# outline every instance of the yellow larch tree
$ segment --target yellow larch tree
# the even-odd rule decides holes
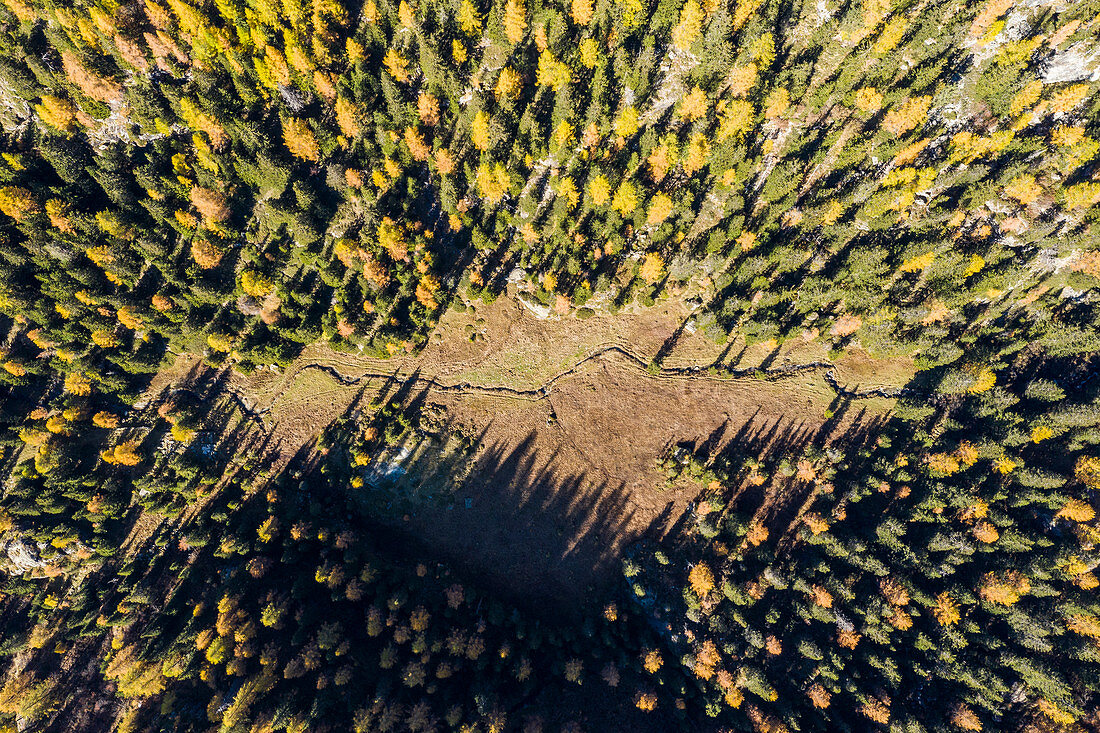
[[[612,208],[620,213],[620,215],[625,216],[631,213],[636,209],[638,202],[636,187],[630,180],[623,180],[616,192],[612,201]]]
[[[284,120],[283,125],[284,142],[288,150],[296,157],[302,160],[316,162],[320,160],[320,150],[316,136],[305,120],[291,117]]]
[[[398,6],[398,19],[401,27],[407,29],[413,29],[415,26],[415,19],[413,9],[406,0],[401,0]]]
[[[1088,98],[1090,89],[1088,84],[1078,84],[1060,90],[1051,95],[1049,102],[1049,108],[1052,113],[1059,115],[1067,115]]]
[[[540,53],[536,76],[538,84],[542,86],[549,86],[556,90],[560,90],[569,84],[572,77],[568,66],[560,61],[547,49]]]
[[[688,122],[705,117],[708,109],[708,102],[706,93],[700,87],[696,86],[686,95],[682,98],[678,109],[677,114],[682,121]]]
[[[599,62],[599,45],[595,39],[591,38],[585,38],[580,45],[580,61],[583,66],[590,69],[595,68]]]
[[[700,34],[705,16],[702,8],[697,0],[687,0],[681,9],[679,21],[672,31],[671,38],[673,45],[678,49],[685,52],[689,51],[692,45]]]
[[[853,102],[857,109],[865,113],[873,113],[881,109],[883,102],[883,95],[876,89],[872,87],[865,87],[856,91],[853,97]]]
[[[775,89],[770,92],[764,103],[765,109],[764,113],[766,120],[773,121],[780,119],[786,113],[790,106],[790,96],[787,89],[781,87]]]
[[[710,143],[702,132],[692,135],[684,152],[683,169],[686,174],[691,175],[702,169],[706,165],[710,152]]]
[[[872,53],[880,55],[886,54],[894,49],[904,36],[908,23],[907,19],[901,15],[897,15],[888,21],[884,26],[879,36],[872,47]]]
[[[433,95],[427,92],[422,92],[418,95],[417,104],[417,110],[419,118],[424,125],[431,127],[437,125],[440,120],[440,107],[438,99]]]
[[[735,30],[740,29],[755,13],[764,0],[738,0],[735,9],[733,17],[733,26]]]
[[[648,284],[651,285],[658,283],[664,276],[665,272],[664,260],[656,253],[647,253],[639,269],[638,275]]]
[[[478,167],[476,175],[476,184],[480,194],[490,206],[501,201],[508,191],[510,184],[508,173],[500,163],[488,164],[483,163]]]
[[[457,16],[458,21],[461,28],[466,35],[472,38],[478,38],[481,34],[481,17],[476,8],[472,0],[462,0]]]
[[[594,204],[600,207],[610,199],[610,186],[608,180],[604,175],[600,174],[595,176],[589,180],[588,187],[588,194]]]
[[[77,110],[69,100],[49,95],[44,95],[40,104],[35,105],[35,110],[41,120],[48,125],[62,132],[72,132],[75,128],[75,122]]]
[[[71,372],[64,378],[64,391],[75,396],[87,396],[91,394],[91,380],[81,372]]]
[[[621,109],[613,124],[613,130],[617,136],[625,138],[631,137],[638,131],[639,125],[639,114],[637,109],[633,105],[628,105]]]
[[[1067,519],[1077,523],[1083,523],[1092,521],[1096,515],[1095,509],[1088,503],[1080,499],[1072,498],[1065,502],[1061,509],[1057,512],[1056,516],[1060,518]]]
[[[736,65],[731,68],[727,76],[728,90],[731,95],[735,97],[744,97],[751,91],[756,84],[758,77],[758,67],[753,63],[742,65]]]
[[[699,598],[704,599],[715,589],[715,581],[713,573],[705,563],[700,562],[694,565],[689,572],[688,579],[689,586],[692,590]]]
[[[1035,176],[1031,174],[1022,174],[1012,179],[1009,183],[1005,185],[1003,192],[1005,197],[1012,199],[1025,206],[1031,205],[1039,198],[1042,193],[1042,188],[1037,184]]]
[[[511,66],[505,66],[501,70],[494,88],[494,94],[499,102],[509,102],[518,99],[522,86],[522,79],[518,72]]]
[[[354,104],[341,96],[335,100],[334,110],[337,123],[343,135],[349,138],[358,137],[361,131],[358,121],[361,115],[359,111]]]
[[[488,113],[483,110],[479,110],[475,115],[471,125],[471,139],[475,147],[480,151],[484,151],[489,148],[490,140],[489,117]]]
[[[1074,474],[1076,479],[1092,490],[1096,490],[1100,489],[1100,457],[1088,456],[1081,456],[1076,463]]]
[[[591,21],[594,16],[594,6],[592,0],[571,0],[571,16],[574,22],[579,25],[586,25]]]
[[[39,206],[35,197],[28,189],[16,186],[6,186],[0,189],[0,211],[15,220],[21,222],[29,216],[39,211]]]
[[[888,112],[883,119],[883,128],[894,135],[899,135],[914,129],[924,122],[931,105],[931,96],[918,96],[908,98]]]
[[[968,707],[964,704],[959,703],[953,710],[950,719],[953,725],[961,730],[970,731],[982,731],[982,726],[981,721],[975,713]]]
[[[649,208],[647,214],[647,224],[655,226],[662,224],[671,215],[673,208],[673,203],[670,197],[663,193],[659,193],[654,195],[650,201]]]
[[[526,10],[522,0],[507,0],[504,10],[503,25],[506,36],[512,44],[518,44],[523,38],[527,29]]]
[[[407,126],[403,133],[403,139],[410,152],[411,157],[415,160],[421,162],[427,161],[431,154],[431,146],[427,144],[419,130],[413,126]]]
[[[390,48],[383,59],[383,64],[396,81],[403,83],[409,80],[408,60],[400,53],[396,49]]]
[[[755,115],[755,111],[751,103],[744,100],[737,99],[733,100],[725,100],[719,104],[719,123],[717,133],[717,138],[719,142],[732,138],[739,139],[751,130]]]
[[[224,250],[214,243],[207,239],[201,238],[197,238],[191,241],[190,252],[192,257],[198,266],[203,269],[213,269],[219,265],[224,255]]]

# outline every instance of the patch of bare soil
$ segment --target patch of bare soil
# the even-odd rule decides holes
[[[815,385],[747,379],[658,379],[611,353],[557,384],[547,399],[534,402],[491,396],[446,395],[433,397],[466,433],[479,435],[481,445],[472,474],[453,503],[445,507],[427,506],[408,518],[405,529],[434,546],[451,563],[481,578],[496,590],[553,613],[570,612],[599,597],[616,578],[624,546],[643,536],[660,537],[675,529],[704,486],[684,480],[670,489],[659,488],[664,479],[654,463],[668,446],[680,443],[705,444],[717,448],[732,438],[756,442],[763,451],[769,444],[799,442],[818,437],[826,424],[825,411],[832,395]],[[845,433],[857,419],[855,413],[825,429]]]

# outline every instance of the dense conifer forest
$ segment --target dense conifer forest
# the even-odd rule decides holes
[[[1087,731],[1100,729],[1100,100],[1100,2],[1073,0],[0,0],[0,731],[444,732],[715,731]],[[397,367],[445,339],[447,314],[479,313],[500,297],[518,301],[517,317],[592,323],[679,304],[687,315],[663,348],[642,356],[625,341],[603,349],[640,362],[635,380],[764,384],[823,369],[833,402],[814,437],[684,435],[644,461],[668,497],[696,487],[674,531],[633,539],[616,555],[616,581],[560,615],[479,577],[399,529],[430,502],[457,503],[486,460],[478,434],[438,415],[419,389],[542,400],[585,364],[523,388],[419,375]],[[271,439],[272,418],[226,385],[294,372],[317,345],[390,374],[331,377],[361,392],[333,421],[318,417],[297,445]],[[839,383],[833,363],[852,353],[908,366],[903,387]],[[744,368],[730,354],[812,347],[821,355],[801,365],[766,359]],[[688,365],[669,356],[683,337],[713,345],[718,358]],[[460,335],[466,345],[503,337],[481,318]],[[872,397],[889,406],[856,431],[852,415]],[[192,358],[186,380],[172,365]]]

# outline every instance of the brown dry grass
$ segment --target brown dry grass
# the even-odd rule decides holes
[[[858,411],[828,424],[824,413],[835,397],[818,370],[770,381],[747,378],[654,376],[620,354],[608,353],[554,383],[546,399],[526,399],[475,392],[443,392],[422,383],[411,388],[458,430],[479,437],[472,473],[453,506],[424,506],[399,524],[399,531],[501,592],[553,613],[576,609],[615,579],[622,547],[643,535],[662,536],[673,528],[705,487],[684,479],[666,490],[654,460],[671,444],[689,442],[719,446],[735,437],[761,447],[796,436],[805,439],[827,428],[841,434],[861,418]],[[322,344],[307,347],[298,361],[283,373],[260,371],[247,378],[232,374],[228,385],[255,409],[271,408],[264,419],[286,458],[311,441],[353,401],[364,385],[343,385],[322,371],[300,369],[305,364],[329,365],[348,377],[365,373],[414,374],[446,384],[465,383],[532,390],[606,345],[618,345],[646,360],[658,352],[686,317],[685,307],[675,301],[611,316],[538,320],[512,298],[502,297],[491,305],[444,316],[430,345],[420,355],[382,360],[336,352]],[[857,351],[841,360],[837,367],[839,381],[875,387],[881,366],[889,385],[905,383],[906,362],[881,363]],[[739,349],[736,366],[816,359],[824,348],[810,342],[772,354],[774,348]],[[708,363],[722,349],[693,335],[670,350],[664,364]],[[179,380],[197,361],[183,357],[153,380],[154,392]],[[881,398],[858,403],[872,414],[881,414],[892,402]],[[768,493],[760,501],[780,506],[795,499]],[[377,378],[364,386],[368,396],[385,383]],[[484,335],[475,342],[467,337],[471,327]]]

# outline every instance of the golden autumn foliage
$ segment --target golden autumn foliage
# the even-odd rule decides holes
[[[639,691],[635,696],[635,704],[637,708],[645,712],[651,712],[656,709],[658,700],[656,693],[645,691]]]
[[[166,312],[172,310],[174,306],[174,301],[170,298],[160,293],[157,293],[151,297],[151,304],[153,308],[161,312]]]
[[[696,86],[686,95],[681,99],[677,113],[680,119],[686,122],[688,122],[706,117],[708,107],[708,102],[706,93],[700,87]]]
[[[100,102],[107,102],[119,99],[122,95],[122,87],[112,80],[102,78],[91,72],[84,66],[74,53],[65,50],[61,55],[62,66],[68,79],[89,97]]]
[[[632,105],[622,107],[613,123],[612,128],[615,134],[620,137],[628,138],[634,135],[639,129],[639,120],[640,116],[637,108]]]
[[[439,124],[440,118],[440,107],[438,99],[433,95],[426,92],[422,92],[418,95],[417,104],[417,110],[419,118],[423,124],[430,127]]]
[[[547,86],[559,91],[571,82],[571,73],[567,64],[560,61],[548,50],[544,50],[540,54],[536,72],[537,83],[541,86]]]
[[[987,544],[991,544],[995,542],[999,539],[999,533],[995,526],[989,522],[982,521],[976,523],[972,529],[972,535],[981,542]]]
[[[418,282],[415,291],[415,296],[418,302],[429,310],[434,310],[439,307],[435,295],[440,286],[439,280],[432,274],[429,273],[422,276]]]
[[[918,96],[908,98],[890,110],[883,119],[883,127],[893,135],[900,135],[917,127],[925,121],[931,104],[931,96]]]
[[[134,466],[141,462],[142,456],[137,452],[138,442],[135,440],[121,443],[109,449],[102,451],[100,455],[103,461],[110,464],[125,466]]]
[[[117,693],[124,698],[142,698],[158,695],[164,690],[166,681],[161,672],[161,663],[142,660],[134,646],[125,646],[114,655],[107,663],[104,674],[107,679],[117,681]]]
[[[111,412],[105,411],[100,411],[94,414],[91,420],[96,427],[110,429],[116,428],[119,424],[119,417]]]
[[[1089,84],[1079,84],[1061,89],[1052,94],[1049,101],[1049,108],[1051,112],[1057,115],[1066,115],[1083,102],[1089,95]]]
[[[1094,490],[1100,489],[1100,457],[1090,456],[1082,456],[1076,461],[1074,473],[1076,479],[1082,483],[1087,487]]]
[[[477,149],[483,151],[487,150],[490,142],[489,117],[488,113],[483,110],[478,110],[471,125],[471,140]]]
[[[814,707],[818,709],[824,709],[829,707],[831,700],[831,694],[819,683],[814,683],[807,691],[807,695]]]
[[[1070,726],[1077,720],[1072,714],[1045,698],[1040,698],[1037,702],[1037,706],[1040,712],[1055,723],[1061,726]]]
[[[688,52],[692,45],[699,36],[702,30],[702,25],[705,18],[702,8],[697,0],[687,0],[681,8],[679,21],[672,31],[671,37],[672,43],[678,50]]]
[[[858,109],[865,113],[873,113],[881,109],[883,102],[883,95],[874,88],[867,87],[861,89],[856,92],[853,98],[853,102]]]
[[[117,347],[120,343],[118,337],[111,331],[103,329],[97,329],[92,331],[91,336],[92,342],[98,347],[107,349]]]
[[[1018,467],[1018,463],[1006,455],[1003,455],[996,458],[991,465],[992,470],[1002,475],[1007,475],[1013,472]]]
[[[1065,502],[1065,503],[1057,513],[1056,517],[1067,519],[1079,523],[1089,522],[1096,517],[1095,509],[1088,503],[1079,499],[1071,498]]]
[[[17,221],[23,222],[29,215],[39,212],[39,206],[33,194],[25,188],[14,186],[0,187],[0,211]]]
[[[46,124],[62,132],[70,132],[74,130],[77,110],[69,100],[49,95],[42,96],[41,103],[35,106],[35,111]]]
[[[611,204],[612,208],[617,211],[624,217],[630,214],[637,208],[638,202],[638,197],[637,190],[633,182],[629,180],[623,180],[616,191]]]
[[[970,708],[963,704],[959,704],[954,709],[951,715],[951,721],[954,726],[962,730],[969,731],[982,731],[982,726],[981,721],[975,713]]]
[[[872,721],[883,725],[889,722],[890,716],[889,706],[882,701],[875,698],[870,698],[859,706],[858,711],[863,715]]]
[[[585,38],[580,45],[580,61],[583,66],[590,69],[595,68],[599,62],[599,47],[594,38]]]
[[[1000,605],[1010,606],[1015,604],[1022,596],[1027,594],[1031,588],[1030,580],[1025,576],[1017,571],[1007,571],[1000,574],[989,572],[984,575],[979,590],[980,597],[987,602]]]
[[[665,272],[664,263],[661,257],[656,253],[647,253],[639,269],[639,276],[647,283],[652,285],[660,281],[664,276]]]
[[[395,221],[388,217],[383,217],[376,231],[376,235],[378,243],[394,261],[404,261],[408,259],[409,255],[408,245],[400,228]]]
[[[851,628],[840,628],[837,634],[837,642],[839,646],[850,650],[855,649],[862,637],[863,636]]]
[[[1032,204],[1038,199],[1042,192],[1042,189],[1036,182],[1035,176],[1028,174],[1023,174],[1014,178],[1005,186],[1003,191],[1005,196],[1016,201],[1025,206]]]
[[[696,595],[701,598],[705,598],[715,588],[715,581],[713,573],[707,565],[703,563],[698,563],[693,566],[689,572],[688,578],[689,586]]]
[[[933,615],[941,626],[947,627],[958,623],[961,618],[958,604],[952,598],[948,592],[944,591],[937,596],[932,611]]]
[[[648,224],[656,226],[664,222],[671,215],[673,208],[673,203],[671,198],[664,194],[655,194],[650,201],[646,220]]]
[[[594,6],[592,0],[571,0],[570,13],[573,20],[576,24],[584,26],[588,24],[594,16]]]
[[[225,197],[222,193],[211,189],[193,186],[190,191],[189,197],[192,204],[206,222],[225,222],[231,213]]]
[[[499,102],[505,103],[513,101],[519,98],[522,88],[522,79],[517,71],[509,65],[501,69],[494,87],[494,94]]]
[[[316,162],[320,160],[321,154],[317,139],[313,131],[305,120],[300,118],[288,117],[283,122],[283,136],[285,145],[292,155],[302,160]]]
[[[409,150],[410,156],[415,160],[421,162],[427,161],[431,155],[431,147],[425,141],[422,135],[418,129],[412,126],[408,126],[404,129],[403,136],[404,142]]]
[[[764,112],[765,118],[771,121],[777,120],[785,114],[790,106],[790,96],[787,89],[781,87],[772,90],[769,94],[764,103]]]
[[[594,204],[600,207],[610,199],[610,186],[606,177],[602,175],[597,175],[589,180],[588,187],[588,194]]]
[[[522,0],[507,0],[505,4],[503,18],[503,25],[506,37],[513,44],[519,43],[523,38],[527,29],[526,10]]]
[[[727,76],[727,81],[729,85],[728,90],[733,97],[745,97],[755,86],[758,79],[758,69],[756,64],[752,63],[747,63],[749,64],[732,66]]]
[[[1067,629],[1076,634],[1096,640],[1100,640],[1100,620],[1093,616],[1084,614],[1077,613],[1070,616],[1067,621]]]
[[[510,177],[506,169],[499,163],[494,164],[483,164],[478,167],[475,180],[479,192],[488,205],[494,205],[500,202],[508,192],[510,187]]]
[[[224,255],[224,250],[210,240],[197,238],[192,240],[190,250],[192,258],[201,269],[213,269],[219,265]]]
[[[707,160],[710,154],[710,142],[702,132],[692,135],[684,151],[684,155],[682,163],[683,169],[687,175],[691,175],[701,170],[707,164]]]
[[[65,376],[64,385],[65,392],[77,396],[86,396],[91,394],[91,380],[81,372],[72,372]]]

